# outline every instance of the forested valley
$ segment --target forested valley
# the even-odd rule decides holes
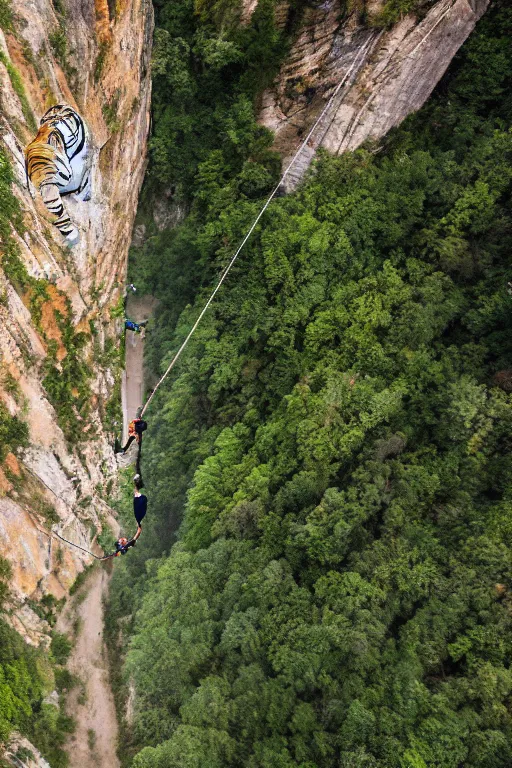
[[[115,665],[118,698],[135,689],[134,722],[122,732],[121,760],[135,768],[503,768],[512,764],[512,297],[508,289],[512,243],[512,10],[507,0],[495,0],[426,106],[380,143],[337,158],[322,154],[299,191],[273,201],[170,379],[157,393],[142,456],[150,509],[142,543],[115,568],[109,610],[111,644],[122,634],[122,664]],[[148,363],[155,375],[163,371],[193,323],[216,280],[280,175],[280,158],[271,151],[272,137],[255,120],[255,102],[275,73],[288,41],[274,24],[272,0],[260,0],[250,25],[240,28],[230,2],[157,1],[151,160],[139,216],[150,232],[143,246],[132,249],[130,279],[161,302],[149,339]],[[188,214],[176,228],[158,233],[149,220],[153,199],[167,187]],[[389,0],[389,14],[408,10],[411,2]]]

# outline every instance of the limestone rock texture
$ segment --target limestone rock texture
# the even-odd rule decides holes
[[[5,752],[5,758],[9,764],[17,768],[52,768],[42,756],[36,748],[25,738],[15,731],[11,736]]]
[[[333,101],[286,180],[285,191],[293,190],[302,179],[320,146],[335,154],[355,149],[367,141],[378,140],[424,104],[445,72],[454,56],[489,5],[489,0],[426,0],[418,15],[406,15],[390,28],[383,28],[379,18],[384,0],[368,0],[351,3],[352,12],[347,14],[345,0],[326,0],[308,4],[299,23],[291,49],[272,87],[263,94],[260,115],[261,123],[275,132],[274,148],[284,154],[283,167],[287,166],[332,97]],[[278,6],[278,19],[283,26],[290,25],[293,12],[293,6],[287,0]],[[246,13],[250,12],[252,4],[247,3]]]
[[[10,0],[10,14],[0,31],[0,161],[7,156],[14,174],[13,190],[21,209],[21,221],[12,222],[11,243],[0,241],[0,406],[28,425],[28,444],[5,457],[0,452],[0,554],[12,567],[10,621],[31,644],[45,642],[48,626],[29,606],[47,593],[60,600],[91,557],[48,536],[53,524],[65,537],[88,549],[95,546],[95,537],[109,522],[116,531],[109,500],[118,473],[111,445],[116,423],[107,405],[121,382],[121,335],[127,258],[139,192],[145,171],[151,87],[150,68],[153,16],[151,0]],[[71,195],[63,198],[67,211],[80,230],[80,242],[72,249],[66,248],[39,195],[25,178],[23,149],[35,135],[40,118],[51,104],[69,103],[87,122],[93,141],[92,200],[82,203]],[[16,270],[6,255],[14,242]]]

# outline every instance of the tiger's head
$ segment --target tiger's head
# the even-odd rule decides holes
[[[58,104],[50,107],[40,119],[40,127],[45,124],[58,122],[58,121],[76,117],[77,113],[69,104]]]

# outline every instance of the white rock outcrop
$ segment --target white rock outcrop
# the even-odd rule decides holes
[[[28,740],[17,733],[13,733],[5,750],[5,758],[7,762],[15,768],[52,768],[42,756],[39,752]]]
[[[290,52],[273,86],[263,94],[260,121],[275,132],[275,148],[283,154],[285,167],[337,88],[342,85],[328,112],[318,126],[287,181],[286,190],[294,189],[303,177],[319,146],[336,154],[355,149],[368,140],[378,140],[424,104],[443,75],[457,52],[489,5],[489,0],[437,0],[422,18],[407,15],[389,29],[381,29],[371,24],[377,19],[382,6],[381,0],[375,0],[366,7],[369,24],[361,25],[356,12],[346,17],[342,0],[327,0],[306,10]],[[285,24],[290,4],[285,2],[280,7],[281,24]]]

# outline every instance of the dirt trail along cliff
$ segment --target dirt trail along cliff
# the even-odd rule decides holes
[[[83,686],[76,686],[67,698],[67,711],[76,721],[76,732],[69,738],[67,746],[70,768],[96,768],[100,766],[118,768],[119,762],[116,754],[118,731],[115,707],[109,681],[107,653],[103,636],[104,600],[107,596],[110,577],[105,567],[95,566],[87,581],[72,599],[59,619],[57,630],[70,635],[78,625],[78,632],[68,664],[68,669],[81,680]]]
[[[125,369],[123,376],[123,438],[126,439],[128,422],[135,417],[138,408],[143,405],[144,387],[144,373],[143,366],[145,333],[139,334],[127,332],[126,340]],[[128,317],[136,322],[140,322],[150,318],[156,308],[156,300],[150,296],[129,296],[126,309]],[[148,331],[151,332],[151,326]]]

